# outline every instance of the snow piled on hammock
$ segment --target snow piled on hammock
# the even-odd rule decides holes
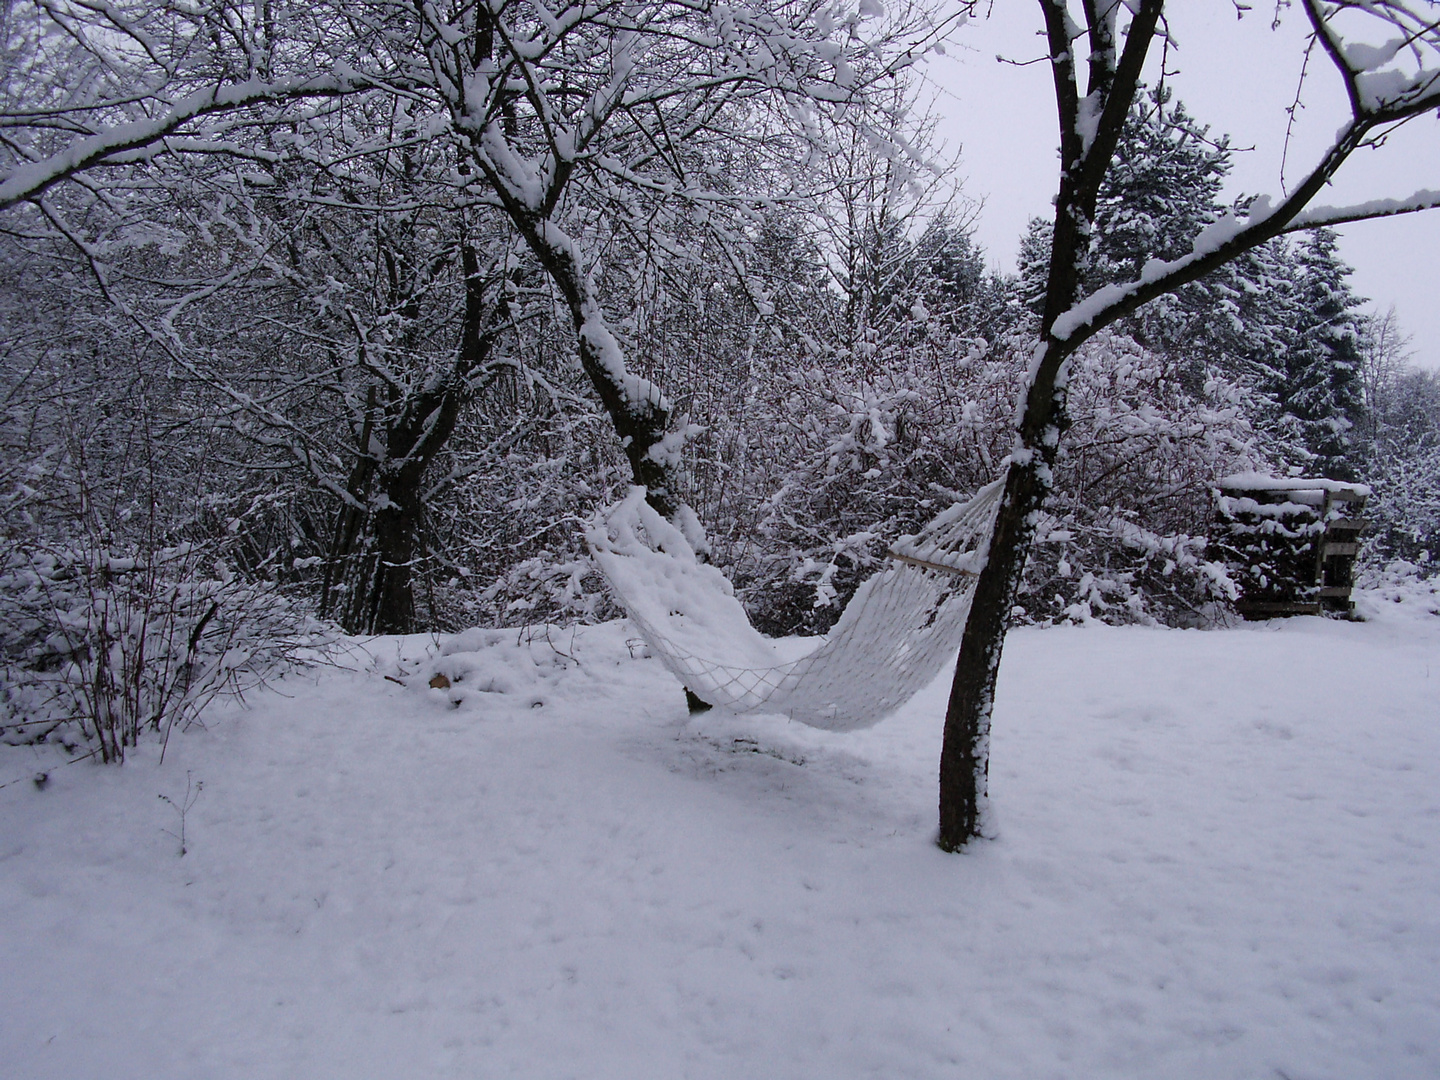
[[[586,533],[595,559],[637,619],[663,630],[676,651],[734,667],[770,669],[786,661],[766,638],[753,628],[728,579],[718,568],[699,562],[686,537],[645,502],[645,489],[637,486]]]

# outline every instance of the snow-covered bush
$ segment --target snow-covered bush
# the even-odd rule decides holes
[[[1382,565],[1373,563],[1363,567],[1357,578],[1356,584],[1365,602],[1357,606],[1363,617],[1368,606],[1375,602],[1410,605],[1411,609],[1440,616],[1440,577],[1433,559],[1418,563],[1397,559]]]
[[[9,742],[57,742],[116,763],[148,733],[162,740],[193,722],[216,695],[239,692],[293,656],[299,646],[323,646],[327,634],[281,593],[278,581],[233,571],[244,562],[242,519],[265,508],[242,493],[215,500],[202,493],[210,479],[196,450],[172,456],[154,435],[163,422],[107,379],[79,387],[36,363],[28,383],[12,384],[11,408],[0,419],[0,601],[0,737]]]
[[[753,397],[741,424],[726,416],[714,423],[743,472],[732,480],[724,502],[708,510],[716,524],[711,534],[717,561],[728,565],[757,625],[772,633],[821,633],[832,625],[851,593],[879,564],[890,541],[915,531],[935,514],[988,481],[999,458],[1000,417],[1009,411],[1010,378],[1003,363],[988,364],[984,342],[956,342],[938,348],[924,344],[905,350],[868,374],[862,366],[810,364],[775,374]]]
[[[147,733],[166,742],[173,730],[191,725],[218,694],[239,694],[294,657],[300,648],[323,645],[326,634],[268,583],[241,580],[206,545],[182,545],[159,549],[111,549],[101,544],[66,547],[32,544],[12,547],[0,562],[0,733],[7,742],[59,742],[70,748],[87,746],[105,762],[121,762]]]
[[[593,623],[619,617],[622,613],[607,593],[600,571],[586,551],[571,549],[558,551],[548,550],[507,567],[479,592],[457,596],[457,603],[467,616],[464,621],[477,625],[500,626],[543,624]]]
[[[1037,533],[1019,600],[1024,620],[1195,623],[1213,604],[1234,599],[1235,586],[1207,543],[1213,480],[1257,461],[1251,429],[1242,412],[1239,390],[1219,377],[1210,377],[1198,397],[1183,388],[1181,364],[1147,351],[1124,334],[1100,333],[1075,356],[1070,373],[1070,423],[1056,468],[1056,488]]]
[[[509,626],[537,622],[593,622],[619,616],[583,541],[583,525],[598,509],[618,499],[628,487],[628,469],[603,416],[579,394],[554,401],[544,414],[530,417],[503,455],[494,453],[488,437],[493,428],[482,416],[457,434],[447,465],[464,477],[431,502],[427,519],[424,605],[435,629],[455,630],[476,626]]]
[[[1025,368],[1025,352],[1018,344],[920,338],[867,376],[853,367],[809,365],[764,382],[748,402],[743,425],[725,416],[709,426],[745,473],[731,481],[727,500],[706,509],[717,560],[728,567],[757,625],[772,633],[825,632],[859,583],[879,565],[889,544],[997,476],[1010,444],[1014,405]],[[1014,617],[1024,621],[1196,622],[1235,593],[1224,569],[1206,550],[1212,480],[1256,463],[1253,439],[1235,388],[1218,377],[1209,380],[1198,399],[1182,385],[1180,365],[1157,356],[1120,333],[1098,335],[1075,359],[1070,376],[1071,422],[1056,469],[1056,490],[1041,526]]]

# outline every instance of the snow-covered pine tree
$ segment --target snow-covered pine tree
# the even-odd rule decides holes
[[[1224,213],[1218,195],[1230,168],[1228,140],[1212,138],[1165,86],[1147,91],[1126,117],[1113,164],[1100,190],[1084,279],[1086,291],[1137,278],[1150,259],[1171,260],[1188,251],[1195,236]],[[1215,351],[1204,339],[1215,335],[1211,325],[1218,282],[1206,279],[1150,305],[1126,321],[1126,331],[1145,347],[1166,354],[1183,348],[1194,356]],[[1044,296],[1052,238],[1052,223],[1033,218],[1020,247],[1019,274],[1022,301],[1038,314]]]
[[[1304,455],[1283,420],[1282,399],[1287,376],[1285,362],[1295,337],[1297,321],[1294,259],[1289,241],[1282,237],[1247,251],[1214,275],[1213,293],[1214,307],[1205,333],[1196,345],[1205,366],[1246,389],[1246,415],[1254,426],[1268,455],[1282,462],[1299,462]]]
[[[1197,122],[1166,86],[1149,90],[1128,113],[1112,165],[1097,202],[1090,268],[1086,280],[1094,286],[1136,278],[1150,259],[1171,260],[1188,251],[1195,235],[1218,218],[1222,210],[1218,200],[1223,181],[1230,169],[1228,139],[1211,139],[1207,128]]]
[[[1337,236],[1332,229],[1317,229],[1300,245],[1295,255],[1295,338],[1286,357],[1282,406],[1304,449],[1313,457],[1308,469],[1332,479],[1353,480],[1358,479],[1359,448],[1353,433],[1363,414],[1363,388],[1361,380],[1362,300],[1350,288],[1347,280],[1352,270],[1337,257]]]
[[[1049,256],[1053,238],[1053,224],[1044,218],[1035,217],[1030,219],[1026,230],[1021,238],[1017,261],[1016,285],[1018,298],[1024,309],[1038,319],[1042,312],[1049,271]]]

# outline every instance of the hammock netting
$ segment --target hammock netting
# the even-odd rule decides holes
[[[1004,481],[995,481],[968,502],[946,509],[917,535],[902,537],[889,551],[886,566],[860,585],[829,635],[811,653],[788,660],[751,625],[728,580],[717,568],[700,562],[682,532],[646,504],[644,488],[635,488],[586,533],[590,547],[612,590],[652,652],[693,693],[707,703],[739,712],[780,714],[815,727],[843,732],[873,725],[934,679],[958,651],[977,575],[982,564]]]

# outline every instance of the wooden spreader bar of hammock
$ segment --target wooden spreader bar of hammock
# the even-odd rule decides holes
[[[958,576],[978,576],[978,572],[937,563],[898,553],[892,550],[887,551],[887,556],[897,561],[927,569],[939,571]]]

